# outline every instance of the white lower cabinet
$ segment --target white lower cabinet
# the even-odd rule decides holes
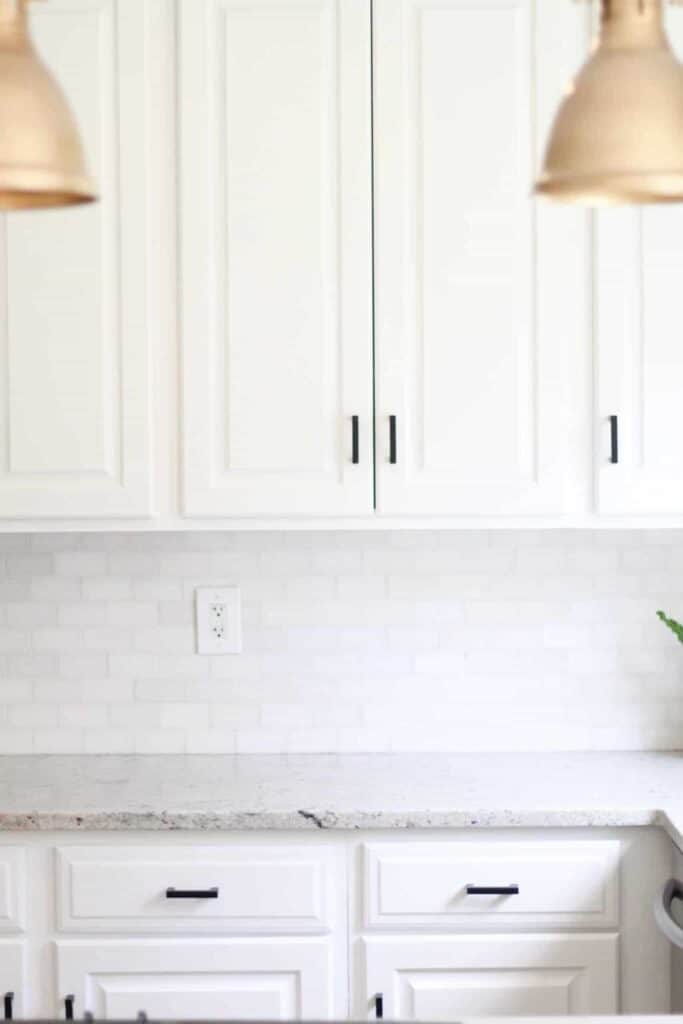
[[[614,934],[575,935],[559,934],[470,934],[454,936],[413,936],[409,938],[372,938],[363,940],[367,985],[371,1000],[382,997],[384,1016],[401,1020],[454,1021],[473,1016],[612,1014],[618,1010],[618,936]]]
[[[21,846],[0,836],[0,999],[12,992],[14,1018],[64,1018],[69,997],[76,1020],[89,1011],[99,1020],[132,1020],[142,1011],[152,1020],[312,1020],[375,1019],[380,995],[385,1018],[436,1022],[475,1017],[669,1013],[672,1004],[670,947],[656,926],[651,904],[672,871],[671,842],[656,828],[558,834],[558,830],[497,831],[484,837],[467,829],[428,832],[153,833],[24,833]]]
[[[243,938],[217,941],[195,940],[179,942],[150,939],[114,941],[89,940],[57,942],[58,982],[61,1002],[70,995],[75,995],[75,1015],[80,1018],[86,1010],[99,1019],[130,1020],[143,1010],[151,1019],[200,1020],[275,1020],[324,1019],[333,1015],[332,990],[332,960],[330,944],[327,940],[291,938],[274,941]]]

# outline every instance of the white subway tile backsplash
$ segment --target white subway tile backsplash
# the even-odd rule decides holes
[[[683,747],[683,651],[654,617],[659,606],[683,619],[683,531],[434,532],[385,532],[0,536],[0,753],[229,753],[658,748]],[[194,651],[194,592],[197,586],[221,583],[242,588],[245,653],[230,657],[200,657]]]
[[[161,728],[171,730],[185,730],[200,731],[209,729],[209,708],[208,704],[184,702],[161,704],[159,710]]]
[[[56,554],[54,560],[54,571],[57,576],[75,577],[79,579],[105,575],[107,568],[107,559],[104,553],[94,553],[69,551]]]
[[[22,728],[43,728],[56,727],[59,719],[59,705],[28,702],[24,704],[9,704],[7,710],[7,721],[10,726]]]
[[[59,674],[66,678],[76,678],[90,679],[106,676],[108,662],[106,654],[89,654],[62,654],[59,658]],[[48,675],[45,670],[40,675]]]
[[[59,707],[59,719],[60,725],[76,728],[101,728],[107,725],[109,716],[107,706],[94,703],[64,704]]]
[[[185,753],[187,748],[186,734],[181,730],[159,730],[150,730],[134,731],[134,752],[140,754],[178,754]]]

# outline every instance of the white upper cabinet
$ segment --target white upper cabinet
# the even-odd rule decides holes
[[[180,0],[181,166],[181,252],[183,364],[184,513],[189,516],[237,517],[357,515],[372,512],[372,364],[370,0]]]
[[[155,116],[150,94],[150,16],[159,0],[52,0],[46,5],[29,5],[35,41],[65,89],[75,111],[102,199],[97,205],[56,211],[14,213],[2,219],[0,230],[0,518],[146,517],[152,510],[151,466],[152,458],[150,372],[155,310],[150,309],[149,262],[152,243],[148,199],[152,189],[149,120]]]
[[[570,75],[586,48],[586,12],[578,5],[527,0],[378,0],[374,4],[376,317],[378,509],[386,515],[550,515],[563,512],[568,352],[587,338],[581,299],[586,254],[582,213],[532,201],[530,193],[551,116]]]
[[[592,218],[581,209],[532,199],[532,185],[561,95],[588,51],[591,5],[559,0],[54,0],[29,5],[35,39],[75,110],[102,201],[93,206],[0,216],[0,530],[71,528],[183,528],[352,525],[515,525],[667,524],[683,520],[683,346],[679,337],[683,251],[683,207],[607,210]],[[669,16],[673,43],[683,55],[683,13]]]
[[[603,515],[656,516],[683,515],[683,330],[680,323],[683,310],[683,207],[638,209],[623,209],[600,212],[597,222],[596,356],[597,362],[597,403],[595,441],[597,456],[597,505]]]
[[[681,324],[683,309],[683,206],[631,208],[601,211],[596,217],[596,413],[595,432],[597,510],[605,516],[682,516],[683,510],[683,330]],[[671,40],[680,57],[683,52],[683,15],[675,9],[668,20]]]

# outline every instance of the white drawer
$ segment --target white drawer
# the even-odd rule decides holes
[[[335,893],[343,889],[344,879],[335,877],[339,861],[335,851],[323,848],[239,846],[142,847],[66,846],[57,850],[58,929],[68,932],[236,932],[241,933],[324,932],[332,928],[335,915]],[[168,898],[168,889],[183,893],[180,898]],[[207,896],[212,889],[218,890],[215,899]],[[207,894],[187,897],[186,892]]]
[[[618,881],[620,846],[619,841],[550,841],[542,842],[457,842],[371,843],[365,847],[365,898],[364,919],[366,927],[427,927],[470,928],[480,923],[539,926],[614,927],[618,921]],[[516,895],[470,894],[467,887],[519,887]]]

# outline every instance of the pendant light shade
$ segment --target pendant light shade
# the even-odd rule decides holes
[[[541,176],[535,191],[561,200],[596,205],[612,203],[650,203],[683,201],[683,68],[672,52],[664,30],[662,0],[601,0],[601,27],[593,53],[572,84],[554,122]]]
[[[34,49],[29,34],[27,18],[27,0],[0,0],[0,209],[7,210],[61,206],[90,202],[96,198],[93,183],[88,174],[76,123],[61,89]]]

